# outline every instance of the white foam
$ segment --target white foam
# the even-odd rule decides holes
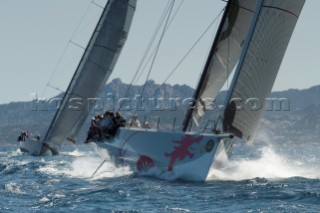
[[[132,174],[132,173],[129,168],[130,167],[117,167],[110,158],[105,158],[105,162],[104,159],[96,157],[85,157],[83,158],[77,158],[71,165],[71,170],[67,171],[66,174],[70,176],[76,177],[91,178],[93,174],[98,168],[102,163],[104,163],[103,164],[96,173],[92,179],[109,178],[125,176]]]
[[[23,192],[20,185],[16,183],[12,182],[11,182],[7,184],[5,184],[5,189],[7,192],[11,192],[12,193],[22,195],[20,194],[25,194],[25,192]]]
[[[51,201],[46,197],[44,197],[40,199],[39,202],[44,203],[49,202],[47,201]]]
[[[215,169],[217,168],[211,168],[207,180],[241,180],[250,179],[258,177],[263,178],[286,178],[298,176],[303,177],[314,179],[320,177],[320,172],[319,168],[311,167],[306,167],[297,160],[291,159],[287,157],[282,156],[274,151],[272,147],[264,147],[260,150],[262,154],[259,159],[240,159],[236,161],[231,161],[225,160],[223,168]]]
[[[79,149],[75,149],[74,151],[68,152],[61,152],[62,154],[67,155],[73,156],[76,157],[80,157],[88,155],[88,152],[84,151],[80,151]]]
[[[163,180],[172,181],[176,180],[178,177],[174,172],[170,171],[164,171],[160,169],[157,167],[153,167],[145,171],[140,171],[137,175],[151,177],[155,177]]]
[[[117,167],[112,160],[105,149],[100,149],[95,152],[89,151],[87,152],[83,151],[75,150],[71,152],[66,152],[63,154],[71,156],[75,156],[78,158],[73,158],[69,161],[63,160],[58,161],[58,160],[47,162],[45,166],[42,167],[38,170],[41,172],[48,173],[54,175],[63,175],[74,178],[85,178],[94,179],[109,178],[125,176],[132,174],[132,172],[129,168],[125,166],[121,167]],[[104,160],[103,164],[98,170],[92,178],[92,176],[97,169]]]

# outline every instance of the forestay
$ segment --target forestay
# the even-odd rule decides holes
[[[276,1],[272,0],[260,0],[261,5],[257,11],[257,16],[256,20],[252,22],[252,33],[248,39],[247,47],[244,51],[241,57],[232,83],[227,101],[227,106],[224,115],[223,127],[225,132],[230,132],[243,139],[248,140],[252,139],[257,128],[265,105],[265,99],[269,96],[290,39],[299,16],[304,4],[305,0],[281,0]]]
[[[209,55],[200,80],[194,95],[194,99],[196,102],[195,109],[190,109],[187,114],[184,123],[184,131],[186,131],[193,113],[193,119],[197,125],[203,116],[206,105],[206,100],[215,98],[218,93],[224,84],[237,63],[239,59],[244,42],[246,38],[251,21],[254,13],[254,9],[256,8],[257,0],[230,0],[227,4]]]
[[[59,109],[56,114],[51,124],[43,142],[57,145],[61,145],[66,139],[74,140],[93,106],[94,106],[93,99],[97,96],[112,72],[126,39],[133,17],[136,5],[136,0],[109,0],[103,12],[81,60],[64,96]]]

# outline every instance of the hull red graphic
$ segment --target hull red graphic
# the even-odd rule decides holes
[[[141,155],[136,164],[137,169],[139,170],[137,171],[142,171],[152,168],[154,166],[154,162],[153,161],[150,157],[146,156],[143,155],[142,157]]]
[[[180,161],[184,160],[187,156],[191,159],[193,158],[194,154],[189,151],[189,149],[193,144],[197,144],[202,140],[203,136],[194,137],[190,135],[184,135],[181,140],[175,141],[172,142],[181,145],[179,146],[175,146],[173,151],[170,153],[165,153],[166,158],[167,157],[170,157],[171,159],[168,166],[168,170],[171,171],[172,171],[175,163],[178,158]]]

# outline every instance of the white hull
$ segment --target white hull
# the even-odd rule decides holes
[[[27,153],[31,155],[38,156],[40,155],[42,147],[43,147],[43,143],[40,141],[32,139],[27,139],[24,141],[20,141],[19,143],[20,147],[20,151],[24,153]]]
[[[24,141],[20,141],[19,143],[20,149],[21,152],[29,154],[35,156],[49,156],[56,155],[57,153],[57,151],[53,149],[49,146],[41,141],[37,140],[33,138],[29,138]]]
[[[204,181],[208,174],[210,168],[218,151],[222,151],[220,144],[223,144],[223,138],[229,138],[231,134],[221,134],[217,135],[211,134],[206,134],[178,132],[167,132],[154,130],[138,129],[131,129],[121,128],[112,140],[103,142],[96,142],[99,146],[107,149],[109,153],[116,163],[123,163],[131,166],[133,170],[144,171],[153,168],[160,169],[161,172],[171,172],[174,178],[195,181]]]

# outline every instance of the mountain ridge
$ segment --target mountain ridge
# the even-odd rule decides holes
[[[272,92],[269,98],[284,98],[289,100],[290,107],[289,110],[278,110],[268,111],[265,113],[261,123],[260,129],[267,131],[274,137],[279,137],[290,140],[300,140],[306,135],[312,140],[316,140],[320,135],[318,131],[320,127],[320,84],[306,89],[291,89],[283,91]],[[161,121],[162,127],[166,129],[174,128],[179,129],[183,120],[186,106],[183,106],[182,101],[192,97],[194,89],[187,85],[172,85],[168,84],[160,85],[151,80],[146,83],[145,87],[142,85],[131,86],[122,82],[120,79],[115,79],[104,86],[99,98],[103,101],[103,110],[101,106],[101,112],[106,109],[106,100],[111,100],[111,96],[114,100],[118,100],[124,97],[128,97],[135,102],[139,101],[141,91],[144,87],[143,97],[152,104],[154,117],[153,116],[154,128],[159,121],[155,117],[161,117]],[[40,134],[43,135],[51,120],[55,112],[55,107],[47,105],[42,105],[39,109],[36,100],[27,102],[12,102],[0,105],[0,116],[1,120],[0,129],[0,142],[5,143],[13,143],[16,139],[20,131],[29,129],[33,131],[39,130]],[[141,119],[145,119],[148,114],[148,108],[144,111],[139,112]],[[88,118],[81,132],[84,136],[88,127],[88,122],[90,118]],[[225,91],[219,93],[217,99],[221,98]],[[128,116],[134,112],[127,111],[123,113]],[[119,107],[119,103],[118,106],[112,106],[115,111]],[[126,94],[130,86],[130,93]],[[60,94],[54,98],[61,97]],[[175,103],[173,99],[179,100]],[[172,123],[176,124],[175,128]],[[173,107],[177,107],[174,111]],[[177,106],[171,105],[176,104]]]

